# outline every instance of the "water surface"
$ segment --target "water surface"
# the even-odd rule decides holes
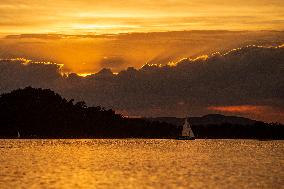
[[[132,139],[126,140],[107,140],[101,139],[95,140],[0,140],[0,188],[106,188],[282,188],[284,184],[284,141],[235,140],[197,140],[193,141]]]

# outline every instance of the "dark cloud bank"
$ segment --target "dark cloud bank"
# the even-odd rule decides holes
[[[275,47],[267,47],[249,46],[232,50],[224,54],[216,53],[207,57],[202,57],[195,59],[184,59],[173,65],[164,66],[146,65],[140,69],[129,68],[115,75],[109,69],[104,69],[97,73],[86,77],[81,77],[75,74],[66,75],[61,73],[60,65],[29,62],[25,60],[0,60],[0,91],[1,93],[28,86],[46,88],[50,88],[68,98],[73,98],[76,100],[84,100],[90,105],[101,105],[108,108],[113,108],[124,114],[142,116],[177,116],[200,115],[208,113],[223,113],[240,115],[263,120],[284,122],[284,45]]]

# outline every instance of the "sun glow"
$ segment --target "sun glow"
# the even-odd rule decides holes
[[[63,33],[74,33],[79,34],[91,32],[98,33],[142,32],[181,30],[206,30],[210,29],[214,30],[218,29],[235,30],[283,30],[283,10],[284,2],[276,0],[248,1],[242,0],[226,2],[222,0],[205,0],[201,2],[198,0],[184,0],[168,1],[160,0],[154,1],[146,0],[139,4],[134,0],[127,0],[120,2],[111,0],[99,1],[76,0],[72,1],[60,0],[38,1],[31,0],[27,1],[19,0],[21,1],[2,0],[0,4],[0,16],[2,19],[0,25],[0,31],[3,33],[17,33],[20,31],[24,33],[44,33],[48,32]]]
[[[233,112],[237,113],[236,112],[242,113],[249,112],[256,112],[263,111],[268,108],[266,106],[262,106],[246,105],[240,105],[238,106],[212,106],[208,107],[208,110],[214,110],[224,112],[230,112],[235,113]]]
[[[77,30],[77,29],[80,30],[93,30],[98,29],[102,30],[107,29],[105,30],[111,29],[116,30],[114,29],[125,28],[139,28],[139,26],[131,25],[124,25],[120,24],[122,25],[116,24],[75,24],[71,26],[72,29]]]
[[[95,73],[77,73],[78,76],[82,77],[86,77],[94,74]]]

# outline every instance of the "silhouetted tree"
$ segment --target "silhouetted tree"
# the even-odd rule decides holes
[[[163,123],[151,123],[141,119],[126,119],[111,109],[107,110],[99,106],[95,107],[87,107],[84,101],[76,102],[75,104],[73,99],[68,101],[52,91],[48,89],[37,89],[29,87],[23,89],[19,89],[6,94],[2,94],[0,98],[0,136],[9,137],[15,137],[19,131],[21,136],[26,138],[31,137],[45,137],[49,138],[56,137],[64,138],[68,137],[72,137],[76,138],[81,137],[100,137],[104,138],[108,137],[123,138],[121,137],[168,138],[177,136],[179,131],[176,126]]]

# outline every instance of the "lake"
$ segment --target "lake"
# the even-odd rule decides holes
[[[233,140],[200,140],[190,141],[168,140],[130,139],[117,139],[44,140],[2,139],[0,143],[0,188],[97,188],[282,188],[284,184],[284,141]]]

